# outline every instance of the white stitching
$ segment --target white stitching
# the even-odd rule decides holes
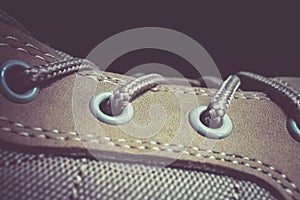
[[[35,55],[35,57],[41,59],[42,61],[46,61],[46,59],[45,58],[38,55]]]
[[[0,116],[0,121],[4,121],[16,127],[20,127],[28,129],[39,132],[49,133],[60,134],[68,134],[73,136],[76,135],[74,136],[78,136],[80,135],[76,132],[72,131],[66,132],[55,129],[51,130],[46,129],[39,127],[32,127],[25,125],[21,123],[15,122],[9,120],[5,117],[4,116]],[[94,137],[93,135],[89,134],[84,134],[84,136],[89,137]]]
[[[56,57],[48,53],[45,53],[45,56],[52,57],[50,58],[56,59]]]
[[[204,92],[204,90],[198,90],[202,93],[199,93],[197,90],[191,91],[187,89],[170,87],[166,86],[159,86],[152,89],[150,90],[154,92],[158,91],[171,92],[175,92],[187,94],[193,94],[199,96],[209,96],[210,94]],[[126,81],[121,79],[108,76],[101,74],[93,73],[95,74],[86,74],[85,76],[99,81],[108,82],[114,84],[122,83],[126,83]],[[252,95],[250,97],[246,97],[243,93],[238,93],[234,95],[235,100],[236,99],[249,99],[266,100],[270,100],[266,95],[260,94],[262,96],[257,96],[259,95],[255,93],[251,93],[248,95]],[[45,55],[46,56],[56,59],[55,56],[51,55],[52,54],[45,53],[39,49],[35,46],[29,43],[25,43],[26,46],[33,48],[39,51]],[[26,50],[26,49],[21,48],[17,48],[17,50],[25,52],[41,60],[45,61],[47,60],[43,57],[39,55],[34,55]],[[7,39],[10,39],[22,43],[20,40],[12,36],[6,36]],[[8,44],[4,43],[0,43],[0,46],[7,46],[15,49],[17,47],[13,47]]]
[[[28,47],[30,47],[36,50],[39,50],[37,47],[29,43],[24,44]]]
[[[12,36],[6,36],[6,39],[8,39],[18,42],[20,42],[20,40]]]
[[[8,39],[10,39],[16,41],[20,43],[25,44],[25,46],[30,47],[34,49],[39,51],[39,52],[44,54],[45,55],[54,59],[56,59],[54,55],[47,53],[43,51],[34,45],[29,43],[20,41],[18,38],[17,38],[9,35],[5,37]]]
[[[230,162],[234,164],[243,165],[250,168],[267,175],[269,176],[280,185],[283,187],[286,192],[294,197],[293,195],[294,195],[292,191],[285,186],[280,180],[272,175],[272,174],[262,170],[262,168],[257,167],[249,163],[243,162],[236,160],[232,160],[224,158],[220,158],[215,156],[207,156],[200,154],[194,154],[190,152],[186,151],[184,151],[184,153],[194,157],[205,158],[216,160],[223,162]],[[123,145],[120,145],[112,142],[109,142],[105,143],[101,143],[104,144],[115,146],[120,146],[125,148],[134,149],[143,149],[141,150],[150,149],[156,151],[167,151],[176,153],[177,152],[172,149],[168,148],[152,147],[146,146],[131,146],[127,144]],[[39,135],[30,134],[30,133],[25,134],[18,132],[14,132],[23,136],[38,137],[38,138],[49,139],[66,140],[66,138],[60,137],[49,138],[44,135],[39,134]],[[295,184],[286,178],[282,178],[285,180],[292,186],[293,190],[299,193],[297,186],[294,190],[294,188]],[[2,127],[1,129],[6,131],[7,132],[14,133],[12,129],[9,130],[7,127]],[[95,142],[99,143],[99,141],[97,140],[88,140],[84,142]],[[80,138],[72,138],[72,140],[81,141],[83,140]],[[276,173],[280,175],[279,171],[277,169]],[[218,155],[221,153],[217,153],[213,152],[214,154]],[[267,167],[270,165],[263,165],[261,166]],[[229,156],[231,155],[227,154],[225,155],[231,157]]]
[[[94,80],[99,81],[107,82],[115,84],[123,84],[127,83],[127,81],[117,78],[105,75],[106,74],[101,73],[98,71],[92,70],[94,71],[87,71],[79,73],[77,74],[80,76],[91,78]]]
[[[7,43],[0,43],[0,46],[10,47],[9,46]]]
[[[269,176],[284,188],[286,192],[290,194],[294,197],[290,190],[277,178],[270,173],[263,170],[263,169],[250,164],[249,161],[252,161],[273,171],[278,174],[298,193],[300,193],[299,189],[296,186],[287,176],[272,166],[266,164],[259,160],[249,158],[241,155],[229,154],[224,152],[220,152],[209,150],[204,150],[197,147],[186,146],[174,144],[162,143],[155,141],[128,140],[122,138],[114,139],[107,137],[102,138],[108,141],[104,143],[102,141],[101,144],[105,144],[109,145],[118,146],[131,149],[145,149],[149,148],[155,151],[167,151],[177,153],[178,151],[170,148],[147,146],[133,146],[126,144],[122,145],[113,142],[111,142],[115,140],[119,142],[136,142],[140,144],[141,142],[145,144],[147,143],[151,145],[163,145],[168,147],[172,146],[173,147],[182,147],[199,152],[196,154],[186,150],[184,150],[184,153],[192,156],[217,160],[224,162],[230,162],[234,164],[244,165],[245,166],[256,170]],[[60,136],[56,136],[52,137],[41,134],[35,134],[26,132],[22,132],[16,131],[8,127],[0,126],[0,129],[6,132],[13,133],[23,136],[28,137],[35,137],[45,139],[67,140],[71,140],[87,142],[100,143],[100,140],[93,139],[91,140],[84,140],[80,138],[71,138]],[[236,160],[231,160],[223,158],[218,158],[214,156],[205,156],[200,153],[204,151],[208,151],[206,152],[212,153],[216,155],[226,156],[234,158],[239,158],[245,160],[246,162]],[[0,116],[0,120],[3,120],[14,125],[22,123],[13,122],[7,119],[6,117]],[[24,127],[30,128],[34,131],[34,128],[24,125],[22,126]],[[57,133],[62,131],[56,130],[51,132]],[[42,131],[45,130],[41,128],[36,130]],[[70,133],[69,131],[65,133]]]
[[[45,132],[57,134],[65,134],[75,136],[80,136],[80,135],[93,138],[95,137],[91,134],[80,134],[74,131],[66,132],[61,131],[56,129],[52,130],[49,130],[38,127],[30,127],[20,123],[9,121],[6,117],[2,116],[0,116],[0,120],[4,121],[14,126],[19,127],[30,129],[34,131],[41,132]],[[113,138],[106,137],[101,138],[103,139],[112,142],[112,141],[123,142],[132,142],[140,144],[144,143],[148,143],[151,145],[162,145],[168,147],[175,147],[182,148],[182,149],[186,148],[197,151],[203,151],[203,149],[196,147],[185,146],[181,144],[175,144],[177,145],[167,143],[163,143],[155,141],[143,141],[139,139],[133,140],[127,140],[123,138],[111,139]],[[81,141],[82,141],[81,137],[75,138],[73,136],[72,140]],[[264,164],[263,163],[263,162],[259,160],[251,160],[256,162],[260,165]],[[230,155],[223,152],[218,153],[223,156],[227,156]],[[249,161],[251,159],[248,157],[243,156],[242,159]],[[271,166],[267,166],[270,170],[275,171],[275,168]],[[213,153],[213,151],[211,150],[205,150],[209,153]],[[96,142],[94,141],[96,140],[93,139],[89,140],[83,140],[85,141],[91,141]],[[236,158],[236,155],[232,154],[231,157]],[[286,178],[285,174],[281,174],[283,178]],[[66,136],[65,140],[69,139]]]
[[[43,57],[39,55],[34,54],[28,51],[27,50],[20,47],[14,47],[7,43],[0,43],[0,47],[2,46],[9,47],[18,51],[21,51],[26,53],[36,58],[40,59],[44,61],[45,61],[47,60]]]
[[[17,48],[18,51],[21,51],[27,53],[29,52],[25,49],[23,48]]]
[[[180,88],[165,86],[158,86],[151,89],[150,90],[150,91],[155,92],[160,92],[158,91],[165,92],[175,92],[183,94],[191,94],[199,96],[208,96],[212,95],[208,93],[204,90],[200,88],[194,88],[193,91],[192,91],[188,89]],[[87,77],[100,82],[105,82],[117,85],[126,83],[127,81],[102,74],[98,72],[93,72],[91,73],[87,72],[85,73],[81,73],[77,75],[84,77]],[[261,93],[246,93],[248,94],[241,93],[237,93],[234,95],[234,99],[242,99],[249,100],[247,99],[264,100],[270,100],[265,94]]]
[[[158,91],[169,92],[177,92],[187,94],[191,94],[201,96],[209,96],[214,93],[209,94],[203,90],[199,90],[195,89],[194,91],[191,91],[187,89],[172,87],[162,86],[158,86],[155,88],[151,90],[155,92]],[[247,99],[264,100],[270,100],[269,98],[264,95],[260,93],[259,94],[255,93],[251,93],[245,94],[241,93],[237,93],[234,95],[234,99]],[[248,96],[245,96],[246,95]]]
[[[53,55],[45,52],[40,49],[34,45],[29,43],[20,41],[19,39],[13,36],[7,35],[9,36],[1,36],[9,40],[14,40],[12,41],[18,42],[25,45],[27,47],[29,47],[33,49],[38,51],[46,56],[56,60],[58,59]],[[40,59],[41,59],[45,61],[46,59],[41,57],[40,55],[39,57],[36,57]],[[8,44],[7,45],[13,48],[15,48]],[[30,55],[32,55],[31,52]]]

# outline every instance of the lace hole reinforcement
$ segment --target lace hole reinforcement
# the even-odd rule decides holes
[[[205,137],[213,139],[221,139],[226,137],[232,132],[233,126],[231,120],[227,114],[224,116],[222,125],[218,128],[212,128],[208,127],[204,124],[202,122],[200,119],[200,115],[207,109],[207,106],[201,106],[192,110],[189,115],[189,121],[194,130],[195,130],[200,134]]]
[[[8,77],[9,79],[8,74],[9,70],[11,70],[16,67],[20,67],[26,69],[31,67],[25,63],[21,61],[17,60],[11,60],[4,62],[0,67],[0,89],[3,95],[8,99],[13,102],[18,103],[26,103],[30,102],[35,99],[39,92],[39,87],[35,87],[27,91],[23,92],[18,92],[12,88],[8,82],[9,82]],[[11,83],[15,82],[12,80],[10,80]]]
[[[287,124],[287,128],[291,135],[296,141],[300,142],[300,130],[298,125],[297,124],[295,120],[290,118],[289,120],[288,118]]]
[[[105,123],[113,125],[118,125],[127,123],[132,119],[133,115],[133,108],[131,104],[129,104],[125,107],[120,115],[116,116],[111,116],[102,111],[100,107],[100,104],[109,98],[112,94],[113,93],[107,92],[103,92],[105,93],[100,93],[96,95],[91,99],[90,104],[90,109],[93,115],[99,120]]]

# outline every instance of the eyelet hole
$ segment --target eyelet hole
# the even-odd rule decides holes
[[[30,66],[23,62],[18,60],[9,60],[1,65],[0,68],[0,89],[3,95],[8,99],[16,103],[27,103],[33,100],[38,95],[39,91],[39,87],[34,87],[32,88],[28,87],[27,81],[19,75],[24,69],[31,68]]]
[[[290,134],[296,141],[300,142],[300,127],[299,127],[294,119],[288,119],[287,124],[287,128]]]
[[[104,100],[100,103],[99,108],[103,113],[107,115],[113,117],[113,116],[117,116],[122,113],[115,113],[113,112],[111,107],[110,107],[108,102],[109,100],[109,98],[108,98]]]
[[[206,112],[202,112],[200,115],[199,119],[201,122],[202,123],[209,128],[216,129],[221,127],[223,123],[223,119],[222,118],[220,122],[216,124],[217,123],[213,123],[207,119],[207,117]]]
[[[31,89],[32,88],[29,88],[27,84],[23,84],[26,83],[26,82],[22,76],[20,76],[24,69],[22,66],[17,65],[13,67],[12,67],[7,70],[5,79],[6,79],[7,84],[11,89],[14,92],[21,95],[22,94],[26,93],[27,91]]]
[[[118,125],[127,123],[132,119],[133,115],[133,108],[131,104],[128,104],[119,115],[113,115],[109,113],[109,108],[107,108],[107,101],[112,94],[113,93],[105,92],[104,93],[100,93],[96,95],[91,99],[90,104],[90,109],[93,115],[99,120],[105,123],[113,125]]]
[[[195,130],[201,135],[208,138],[215,139],[221,139],[226,137],[232,132],[233,126],[231,121],[228,115],[226,113],[223,118],[222,123],[220,123],[220,127],[216,128],[212,128],[207,126],[206,124],[202,122],[201,117],[202,114],[206,111],[207,107],[208,106],[201,106],[192,110],[189,115],[189,121],[194,130]]]

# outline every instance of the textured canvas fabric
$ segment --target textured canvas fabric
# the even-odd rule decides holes
[[[224,175],[220,175],[192,170],[186,170],[166,167],[162,168],[153,167],[142,165],[100,161],[83,158],[76,158],[38,154],[27,154],[4,150],[0,150],[0,186],[1,190],[0,195],[1,199],[16,199],[20,200],[37,199],[45,200],[60,199],[134,199],[138,200],[155,199],[176,199],[180,200],[187,199],[205,199],[209,200],[226,199],[275,199],[268,191],[254,183]]]

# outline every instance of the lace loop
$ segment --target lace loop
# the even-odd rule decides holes
[[[200,134],[205,137],[213,139],[221,139],[226,137],[232,132],[233,126],[231,120],[227,114],[224,114],[220,122],[217,127],[212,127],[207,125],[202,122],[204,121],[199,120],[199,116],[202,116],[205,111],[209,109],[205,106],[202,106],[195,108],[190,112],[189,116],[189,120],[192,127]]]
[[[133,108],[131,104],[130,103],[126,105],[127,106],[123,108],[121,113],[118,114],[120,115],[113,115],[113,116],[106,113],[102,110],[101,105],[106,99],[107,101],[112,94],[113,93],[109,93],[103,92],[105,93],[100,93],[96,95],[91,99],[90,104],[90,109],[93,115],[99,120],[105,123],[114,125],[118,125],[127,123],[132,119],[133,115]]]
[[[24,75],[32,84],[37,85],[47,81],[51,79],[57,78],[77,72],[80,70],[96,70],[97,68],[93,63],[86,59],[83,59],[73,58],[71,59],[62,61],[43,65],[35,66],[29,69],[24,70],[24,72],[20,75]]]
[[[300,93],[296,91],[296,90],[280,81],[273,78],[269,78],[256,74],[248,72],[240,72],[236,74],[240,77],[242,83],[241,88],[245,90],[254,90],[258,91],[263,92],[269,96],[278,106],[282,108],[289,117],[294,119],[300,128]]]
[[[234,94],[241,85],[241,89],[249,90],[250,89],[266,93],[272,100],[280,106],[291,119],[295,121],[296,125],[295,127],[300,127],[300,93],[289,86],[275,79],[269,78],[249,72],[240,72],[235,75],[229,76],[226,81],[222,84],[220,88],[212,98],[208,106],[198,119],[208,127],[213,128],[218,128],[222,126],[224,116],[225,116],[231,100]],[[26,84],[33,88],[45,82],[77,72],[80,70],[97,70],[97,67],[91,62],[85,59],[75,58],[69,55],[59,51],[56,52],[65,59],[64,60],[57,62],[25,69],[20,75],[21,76],[25,77]],[[160,75],[156,74],[151,74],[139,77],[122,86],[115,91],[106,102],[106,112],[111,115],[119,115],[128,104],[144,92],[158,85],[168,83],[167,79]]]
[[[107,100],[106,111],[106,112],[110,114],[111,115],[119,115],[122,111],[129,103],[140,95],[144,92],[158,85],[163,84],[167,84],[168,82],[164,77],[158,74],[149,74],[144,76],[136,78],[128,83],[115,90],[115,91],[110,97],[108,102]]]
[[[229,106],[230,102],[231,98],[232,99],[235,92],[238,88],[240,84],[240,80],[236,75],[232,75],[227,78],[220,88],[216,93],[211,99],[210,103],[207,108],[200,117],[200,120],[208,127],[215,128],[219,128],[222,124],[223,118]]]

